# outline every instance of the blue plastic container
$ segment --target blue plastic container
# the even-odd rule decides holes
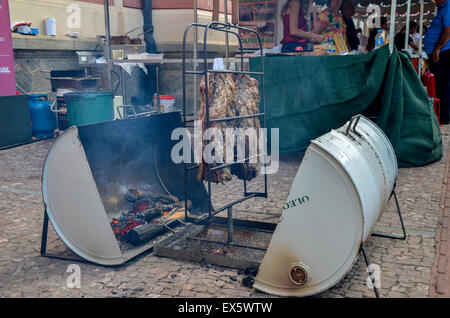
[[[56,117],[54,113],[50,110],[51,104],[48,100],[48,96],[41,94],[34,95],[29,95],[29,106],[31,115],[32,129],[32,133],[33,137],[38,138],[48,138],[54,136],[54,131],[56,128]]]

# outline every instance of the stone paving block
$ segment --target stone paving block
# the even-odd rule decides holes
[[[444,256],[439,256],[438,263],[438,273],[443,274],[445,274],[447,271],[447,267],[448,261],[446,257]]]

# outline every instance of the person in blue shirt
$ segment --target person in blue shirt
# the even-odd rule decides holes
[[[429,56],[428,62],[430,67],[431,72],[435,75],[436,97],[440,99],[441,109],[441,116],[440,120],[442,124],[448,124],[450,119],[450,35],[450,0],[434,0],[438,9],[437,13],[425,35],[424,42],[425,51]]]

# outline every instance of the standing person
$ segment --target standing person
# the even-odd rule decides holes
[[[394,44],[399,52],[404,49],[405,45],[406,25],[402,27],[402,29],[395,35],[394,40]],[[414,21],[411,21],[409,25],[409,29],[410,33],[408,39],[408,46],[417,51],[418,49],[418,45],[417,47],[413,40],[413,35],[416,33],[417,25]]]
[[[450,32],[450,0],[435,0],[435,4],[439,7],[437,13],[426,33],[424,41],[425,51],[429,56],[428,62],[430,67],[431,72],[435,75],[436,93],[437,96],[440,100],[441,110],[440,122],[443,124],[448,124],[450,117]]]
[[[326,40],[333,38],[333,34],[340,33],[346,41],[346,26],[341,14],[339,10],[342,4],[342,0],[329,0],[329,7],[323,11],[319,14],[313,32],[321,34],[325,36]]]
[[[369,34],[368,42],[366,48],[367,51],[370,52],[375,48],[375,38],[378,32],[379,29],[387,31],[389,28],[388,19],[385,17],[380,17],[380,27],[372,28]]]
[[[342,17],[346,25],[346,33],[347,41],[351,51],[354,50],[358,50],[358,45],[360,45],[356,29],[352,18],[354,15],[356,6],[354,0],[344,0],[341,7]]]
[[[304,47],[308,38],[312,41],[320,43],[325,39],[321,35],[311,32],[307,32],[307,20],[305,13],[306,1],[302,0],[288,0],[282,9],[281,16],[283,20],[284,32],[284,36],[281,42],[282,44],[282,53],[290,53],[299,51],[298,47],[304,48]]]

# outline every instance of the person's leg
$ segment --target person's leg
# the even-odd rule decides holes
[[[439,89],[439,98],[441,101],[441,114],[444,114],[444,116],[441,115],[441,123],[448,124],[450,120],[450,50],[446,50],[439,55],[439,63],[436,64],[439,69],[440,76],[438,85]]]
[[[442,124],[448,124],[450,120],[450,50],[446,50],[440,54],[439,62],[434,65],[436,88],[436,94],[440,101],[440,120]]]

